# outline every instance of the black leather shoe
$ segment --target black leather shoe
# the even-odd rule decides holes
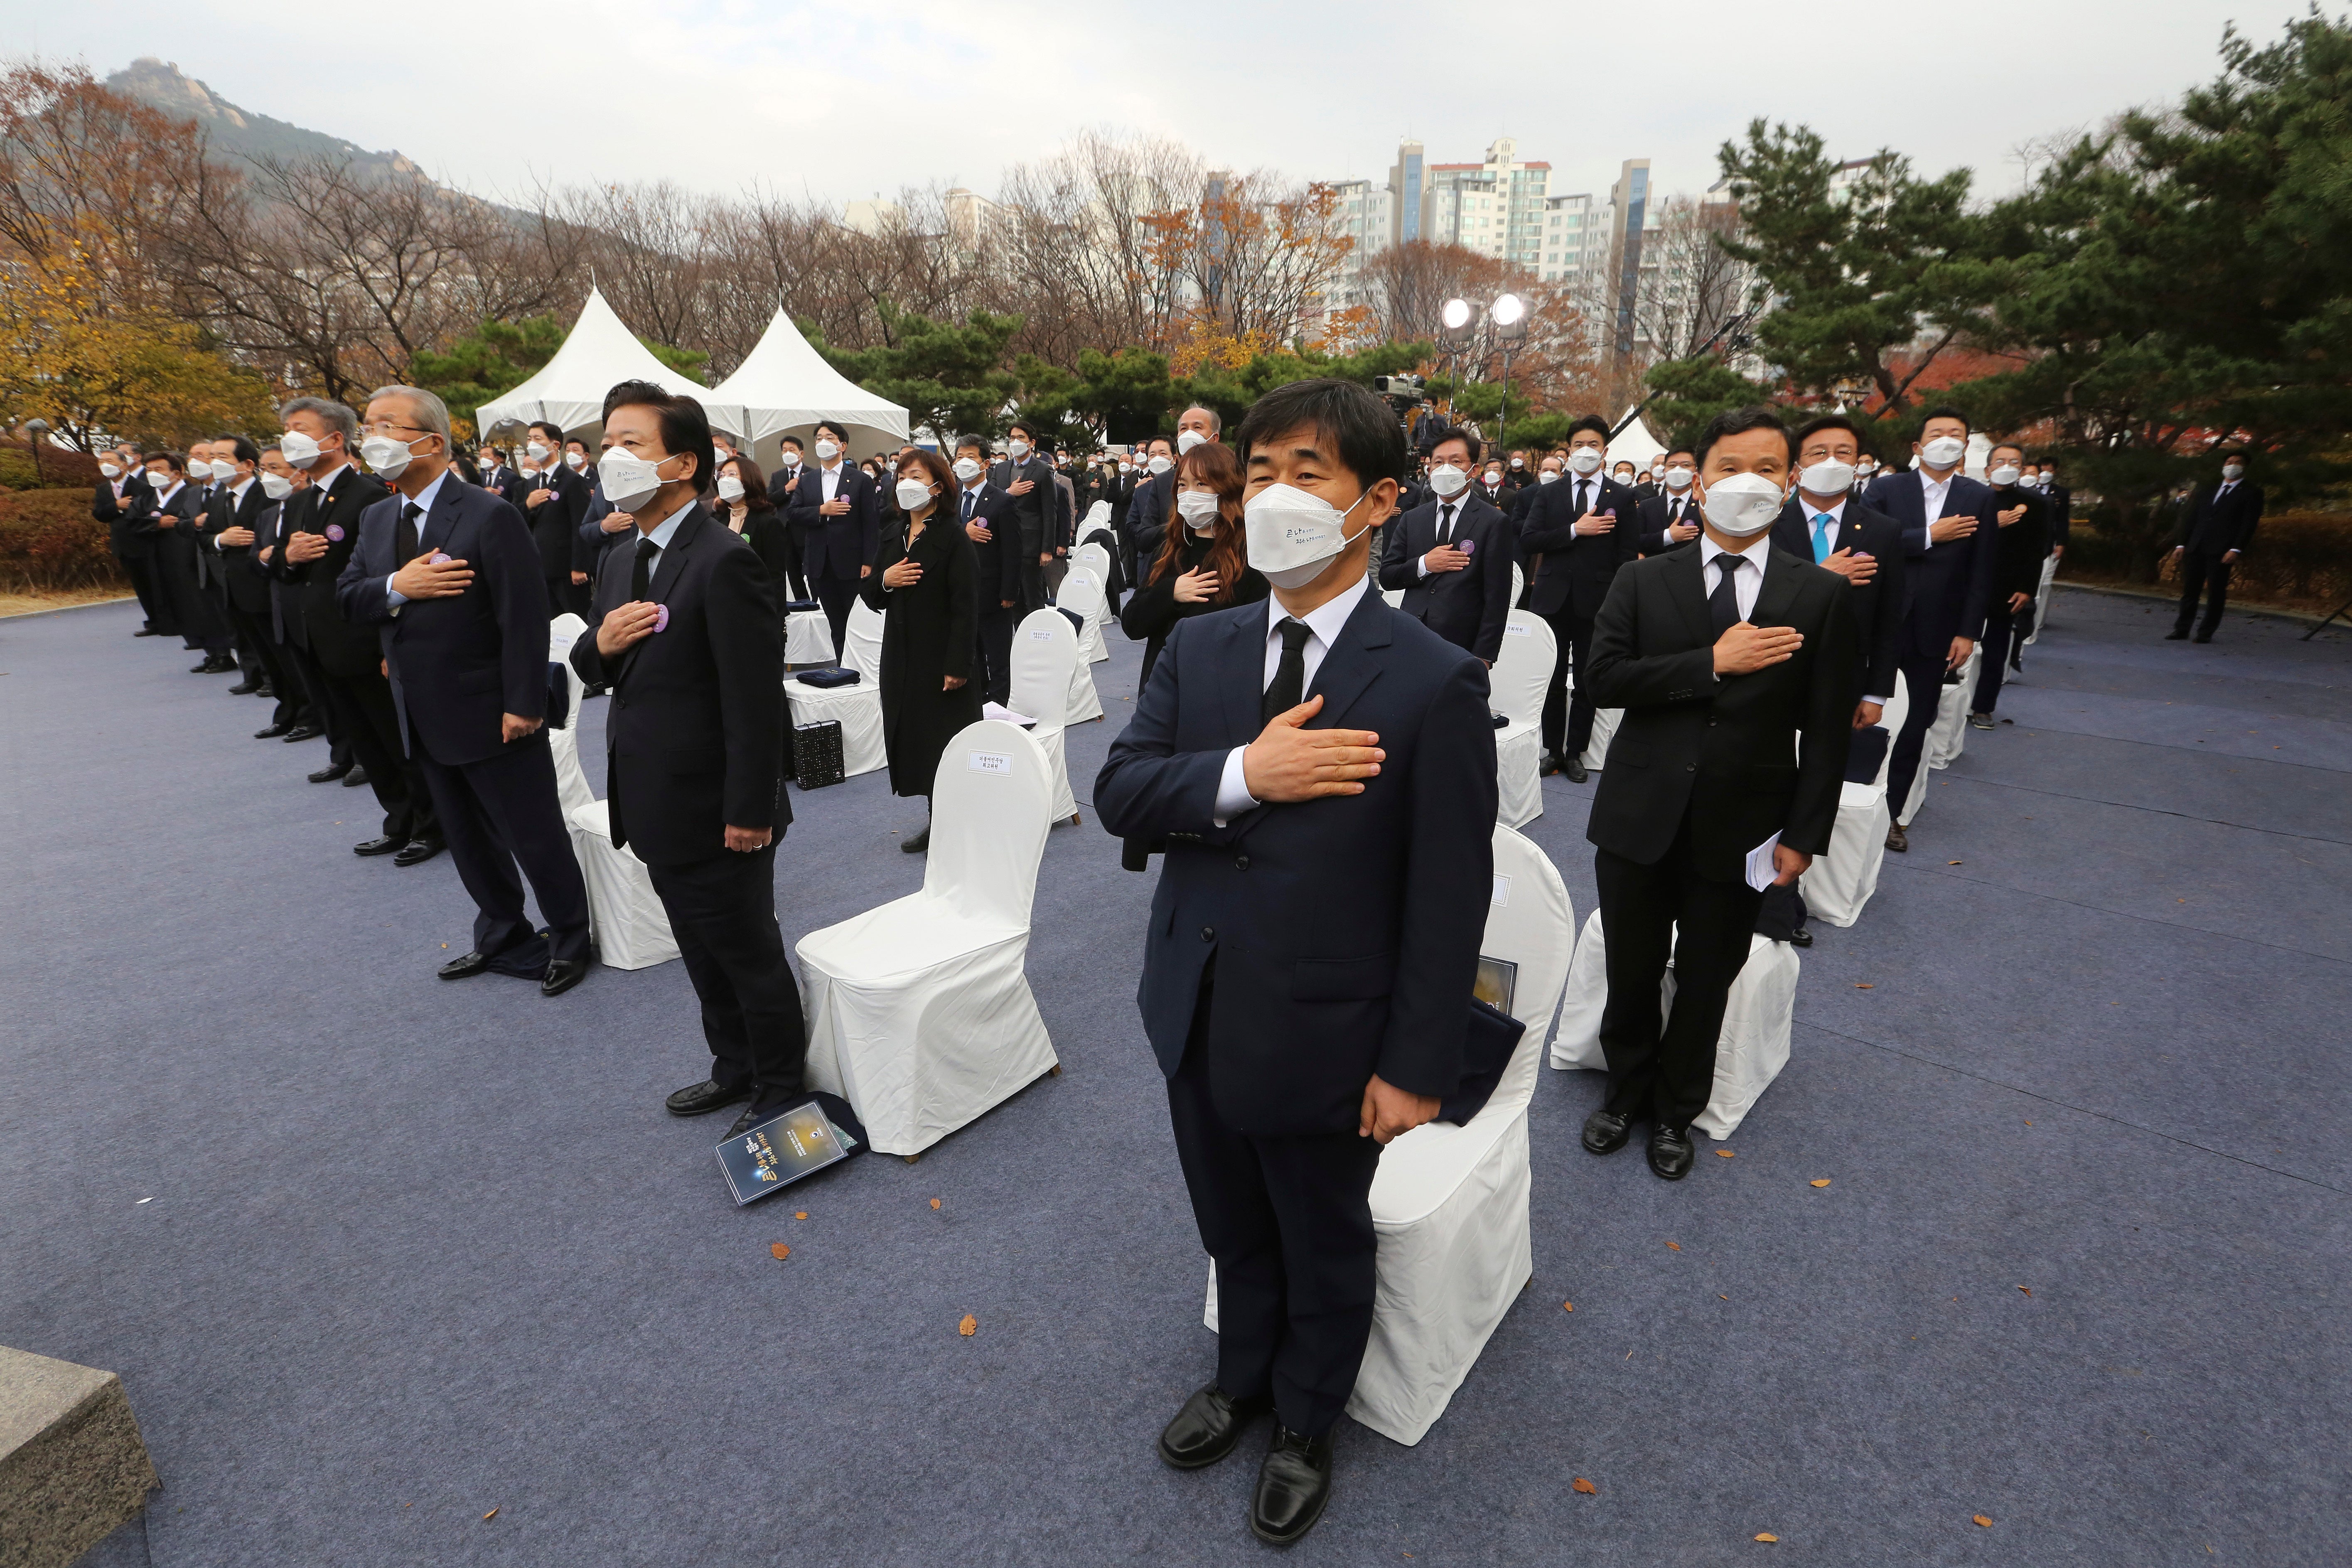
[[[330,784],[343,777],[351,769],[352,764],[337,764],[331,763],[307,775],[308,782],[314,784]]]
[[[1813,944],[1814,939],[1813,934],[1808,927],[1797,927],[1791,933],[1790,939],[1790,944],[1799,948],[1809,948]]]
[[[1654,1173],[1666,1180],[1678,1181],[1687,1175],[1695,1161],[1695,1151],[1687,1131],[1661,1124],[1654,1127],[1647,1147],[1647,1162]]]
[[[394,857],[394,864],[398,867],[409,867],[425,862],[441,854],[446,847],[442,841],[425,839],[411,839]]]
[[[2207,631],[2200,631],[2192,637],[2191,641],[2198,644],[2210,644],[2213,638],[2213,633]]]
[[[1603,1110],[1590,1113],[1584,1124],[1581,1136],[1582,1146],[1589,1152],[1598,1155],[1613,1153],[1626,1143],[1630,1135],[1631,1117]]]
[[[1539,776],[1547,776],[1560,771],[1560,760],[1555,752],[1546,751],[1541,753],[1538,769]]]
[[[2164,640],[2186,640],[2189,635],[2187,629],[2183,627],[2177,627],[2166,633]]]
[[[192,668],[191,673],[208,674],[238,673],[240,668],[234,658],[224,656],[207,657],[201,665]]]
[[[255,732],[253,738],[262,740],[276,738],[289,733],[293,727],[290,723],[274,722],[270,725]]]
[[[352,788],[365,786],[371,780],[364,767],[353,763],[343,775],[341,782],[344,787]]]
[[[1213,1382],[1192,1394],[1158,1437],[1158,1454],[1166,1465],[1181,1469],[1198,1469],[1219,1462],[1232,1451],[1251,1422],[1272,1409],[1271,1395],[1235,1401]]]
[[[1575,784],[1583,784],[1589,782],[1589,771],[1577,760],[1570,760],[1560,770],[1570,782]]]
[[[1253,1533],[1271,1545],[1287,1546],[1303,1538],[1318,1520],[1329,1499],[1333,1467],[1333,1445],[1329,1432],[1309,1439],[1277,1424],[1273,1443],[1263,1463],[1250,1505],[1249,1522]]]
[[[913,854],[921,853],[927,850],[929,833],[929,826],[927,822],[925,828],[902,840],[900,847],[902,852]]]
[[[773,1119],[786,1108],[783,1103],[778,1103],[761,1106],[756,1100],[747,1105],[731,1124],[727,1136],[730,1138],[740,1136],[755,1126]]]
[[[147,637],[165,635],[152,627],[144,627],[133,633],[134,637]]]
[[[586,959],[571,960],[551,960],[541,984],[542,995],[550,997],[558,996],[580,984],[590,967]]]
[[[1908,846],[1906,830],[1900,823],[1890,824],[1885,847],[1887,850],[1895,852],[1907,852]]]
[[[673,1092],[666,1098],[665,1108],[673,1116],[692,1117],[706,1114],[739,1101],[750,1100],[755,1092],[750,1081],[731,1088],[720,1086],[711,1079]]]
[[[315,738],[324,732],[321,729],[316,726],[306,724],[297,724],[283,736],[283,743],[297,743]]]
[[[384,836],[355,845],[352,849],[355,855],[369,858],[397,854],[407,842],[404,837],[398,836]]]
[[[260,689],[258,683],[247,679],[227,689],[227,694],[237,696],[252,695]]]
[[[436,971],[437,977],[444,980],[457,980],[471,977],[488,971],[492,959],[478,951],[471,951],[441,965]]]

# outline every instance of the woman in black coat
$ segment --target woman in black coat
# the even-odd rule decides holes
[[[1159,550],[1119,619],[1131,639],[1147,640],[1140,685],[1148,680],[1167,637],[1180,619],[1265,599],[1270,588],[1263,576],[1246,565],[1242,469],[1231,448],[1218,442],[1201,443],[1177,460],[1171,516],[1163,521]]]
[[[769,496],[765,476],[750,457],[740,452],[718,464],[713,512],[724,525],[745,539],[766,564],[781,595],[790,568],[795,565],[784,515]]]
[[[894,795],[930,796],[940,755],[954,734],[982,718],[982,693],[971,681],[978,614],[977,562],[971,541],[940,507],[958,488],[946,461],[936,453],[917,448],[899,460],[894,494],[900,509],[883,537],[876,569],[860,585],[866,603],[884,616],[880,681],[889,771]],[[901,844],[911,854],[928,847],[929,825]]]

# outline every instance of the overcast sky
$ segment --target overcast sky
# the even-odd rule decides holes
[[[1813,124],[1842,157],[1895,146],[1928,173],[1971,165],[1983,190],[2014,186],[2017,146],[2210,79],[2226,21],[2268,43],[2306,0],[1983,0],[1964,7],[1654,0],[1625,6],[1494,0],[1464,8],[1367,0],[1050,4],[913,0],[890,7],[719,0],[571,0],[566,4],[433,0],[350,12],[250,0],[123,0],[64,6],[8,0],[4,50],[81,59],[101,77],[146,54],[172,61],[238,106],[414,159],[443,180],[488,195],[522,193],[541,175],[561,183],[671,177],[703,190],[730,192],[754,179],[840,202],[935,181],[992,192],[1005,164],[1039,156],[1083,127],[1129,128],[1178,137],[1227,167],[1271,166],[1295,177],[1383,179],[1402,138],[1421,140],[1433,162],[1477,162],[1496,135],[1516,137],[1521,159],[1551,163],[1553,192],[1605,191],[1624,158],[1651,157],[1654,189],[1696,192],[1714,180],[1716,148],[1757,115]]]

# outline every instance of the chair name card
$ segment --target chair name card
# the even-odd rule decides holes
[[[1013,760],[1009,753],[973,752],[969,754],[968,769],[976,773],[997,774],[1009,774]]]
[[[1505,635],[1524,637],[1532,636],[1532,627],[1526,625],[1507,625],[1504,628]]]
[[[1493,875],[1491,902],[1494,907],[1507,907],[1512,879],[1507,875],[1497,873]]]
[[[777,1117],[719,1144],[716,1152],[738,1206],[745,1205],[799,1179],[848,1157],[850,1151],[819,1105],[812,1101],[795,1105]]]
[[[1032,627],[1028,634],[1030,640],[1043,642],[1051,642],[1054,638],[1054,630],[1049,626]]]

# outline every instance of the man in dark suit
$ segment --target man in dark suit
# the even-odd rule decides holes
[[[363,455],[395,491],[369,506],[335,592],[346,618],[377,637],[407,756],[422,773],[461,879],[478,906],[473,949],[438,969],[441,979],[462,979],[488,970],[541,980],[544,995],[559,995],[583,978],[589,961],[588,907],[584,884],[559,805],[551,749],[545,733],[550,614],[538,552],[519,511],[488,490],[468,485],[452,470],[448,412],[436,394],[394,384],[373,393],[366,408]],[[544,938],[525,916],[519,859],[549,925]]]
[[[275,444],[260,448],[258,482],[264,498],[249,526],[253,542],[246,548],[249,569],[259,586],[259,609],[255,617],[257,634],[265,642],[273,664],[276,704],[270,722],[253,735],[258,740],[289,738],[298,728],[306,730],[305,740],[321,731],[313,695],[288,639],[284,588],[272,565],[286,547],[285,514],[297,490],[299,474],[285,458],[281,448]]]
[[[541,466],[527,479],[518,475],[513,493],[499,492],[526,518],[541,559],[543,584],[551,606],[558,613],[585,614],[590,599],[587,571],[576,563],[580,549],[578,531],[585,518],[593,494],[587,481],[553,457],[537,458],[539,450],[560,454],[564,433],[550,422],[533,422],[529,430],[534,458]]]
[[[127,443],[100,456],[100,478],[93,495],[92,518],[109,525],[110,550],[131,585],[142,613],[142,627],[133,637],[178,635],[166,598],[161,594],[152,573],[152,542],[136,527],[154,500],[136,445]]]
[[[1193,1394],[1160,1436],[1162,1460],[1190,1469],[1223,1458],[1255,1416],[1272,1407],[1279,1420],[1255,1490],[1248,1521],[1261,1539],[1285,1545],[1307,1532],[1329,1496],[1333,1427],[1352,1390],[1371,1324],[1376,1258],[1369,1194],[1381,1144],[1432,1118],[1460,1082],[1475,969],[1491,888],[1496,763],[1484,667],[1411,618],[1391,612],[1365,579],[1372,522],[1391,509],[1405,452],[1395,415],[1369,390],[1334,379],[1283,385],[1260,399],[1236,429],[1247,477],[1249,560],[1276,584],[1271,600],[1182,620],[1170,635],[1129,727],[1111,747],[1093,796],[1107,830],[1167,845],[1148,931],[1139,1005],[1169,1092],[1172,1125],[1201,1237],[1216,1264],[1220,1331],[1217,1379]]]
[[[1829,845],[1840,798],[1856,695],[1853,620],[1843,579],[1770,543],[1769,531],[1785,502],[1795,442],[1771,410],[1754,406],[1717,416],[1696,445],[1704,532],[1695,544],[1638,562],[1614,578],[1595,628],[1591,678],[1597,701],[1624,710],[1588,821],[1607,957],[1608,996],[1599,1034],[1610,1072],[1606,1100],[1586,1119],[1581,1142],[1595,1155],[1616,1152],[1638,1118],[1651,1121],[1647,1162],[1659,1177],[1680,1181],[1694,1163],[1688,1126],[1708,1103],[1727,994],[1746,961],[1765,881],[1791,884]],[[1677,988],[1662,1030],[1659,989],[1671,953]]]
[[[1023,616],[1047,604],[1045,568],[1053,557],[1052,533],[1058,516],[1058,494],[1052,461],[1037,449],[1038,435],[1034,425],[1016,420],[1007,430],[1005,460],[993,466],[989,481],[1014,500],[1012,519],[1021,557],[1022,588],[1016,608]]]
[[[477,466],[480,478],[480,487],[520,508],[522,499],[533,487],[533,476],[526,475],[505,461],[505,453],[496,445],[485,443],[478,448]],[[562,433],[558,429],[554,434],[554,442],[559,447]],[[532,437],[538,438],[539,425],[531,427]]]
[[[379,637],[372,626],[353,624],[337,600],[337,580],[359,546],[362,514],[389,493],[382,479],[360,472],[350,461],[359,419],[347,405],[306,396],[288,401],[279,411],[287,427],[280,445],[289,462],[307,470],[310,485],[292,500],[281,575],[299,599],[303,656],[322,701],[333,716],[330,734],[345,743],[383,811],[381,835],[353,847],[362,857],[393,856],[397,865],[415,865],[439,854],[444,843],[425,779],[412,758],[407,760]]]
[[[2168,641],[2189,637],[2201,593],[2207,597],[2204,616],[2194,635],[2195,642],[2209,643],[2222,621],[2232,565],[2251,547],[2264,505],[2263,489],[2245,478],[2251,454],[2242,447],[2222,447],[2220,479],[2198,485],[2182,513],[2169,562],[2180,574],[2182,595],[2174,628],[2166,635]]]
[[[1595,707],[1585,671],[1595,617],[1619,569],[1634,559],[1639,546],[1631,492],[1601,477],[1610,426],[1596,414],[1580,417],[1570,429],[1569,478],[1534,490],[1520,528],[1520,547],[1528,558],[1542,557],[1530,586],[1529,607],[1552,626],[1559,650],[1543,708],[1542,736],[1547,753],[1542,772],[1563,772],[1572,783],[1587,782],[1580,756],[1589,744]]]
[[[987,444],[979,436],[966,436],[958,441],[952,471],[959,484],[958,517],[974,547],[980,607],[977,630],[980,679],[986,700],[1003,705],[1010,702],[1010,660],[1021,582],[1021,557],[1013,515],[1014,499],[988,479]]]
[[[246,680],[229,689],[232,694],[279,695],[295,679],[283,668],[270,624],[268,571],[253,559],[256,521],[271,501],[260,481],[260,450],[247,437],[234,435],[217,437],[212,445],[220,485],[221,494],[199,531],[200,544],[221,584],[221,603],[234,631],[237,647],[247,661]]]
[[[205,657],[190,673],[216,674],[234,672],[237,667],[232,655],[233,638],[224,614],[201,580],[198,533],[206,511],[205,483],[192,482],[187,476],[189,459],[175,452],[151,453],[145,468],[154,503],[132,523],[133,530],[150,542],[152,567],[160,591],[170,604],[178,631],[191,649],[200,649]]]
[[[767,478],[770,500],[782,512],[788,513],[804,468],[803,450],[800,437],[787,435],[781,439],[778,464]],[[795,601],[804,601],[810,596],[803,573],[798,534],[789,527],[782,531],[785,547],[785,578],[775,585],[779,594]]]
[[[730,1136],[776,1114],[802,1094],[806,1046],[801,999],[786,954],[775,909],[775,848],[793,816],[782,791],[782,616],[772,579],[756,552],[695,500],[714,460],[706,417],[699,402],[644,383],[624,383],[608,395],[604,426],[617,447],[653,468],[661,487],[635,507],[637,542],[609,556],[596,586],[590,627],[567,652],[583,680],[611,686],[607,787],[612,839],[646,861],[698,996],[712,1063],[706,1079],[667,1096],[669,1112],[690,1117],[747,1101]]]
[[[1990,448],[1987,475],[1994,492],[1998,529],[1994,544],[1995,566],[1986,618],[1984,650],[1968,718],[1972,727],[1989,731],[1996,727],[1993,715],[2011,651],[2031,628],[2032,609],[2049,548],[2050,523],[2043,497],[2022,482],[2023,447],[2018,443],[2001,442]]]
[[[1900,654],[1906,585],[1906,554],[1901,525],[1856,499],[1853,488],[1861,432],[1846,416],[1834,414],[1813,418],[1797,431],[1796,487],[1772,526],[1772,546],[1840,574],[1850,586],[1845,601],[1854,618],[1855,682],[1860,696],[1852,721],[1856,731],[1877,725],[1901,676]],[[1877,758],[1871,755],[1864,781],[1875,777]]]
[[[1685,448],[1666,455],[1669,467],[1661,473],[1675,475],[1677,483],[1635,488],[1638,549],[1643,555],[1659,554],[1696,537],[1700,530],[1696,497],[1691,484],[1696,469],[1696,456]]]
[[[1498,655],[1509,608],[1517,531],[1504,513],[1467,492],[1467,477],[1480,458],[1481,441],[1477,436],[1459,430],[1445,432],[1431,455],[1440,492],[1434,500],[1387,523],[1379,586],[1404,593],[1398,608],[1491,667]]]
[[[1947,677],[1956,679],[1981,637],[1995,563],[1997,509],[1989,487],[1960,473],[1969,433],[1969,421],[1956,408],[1939,407],[1928,410],[1914,448],[1919,466],[1910,472],[1885,471],[1864,496],[1866,505],[1895,519],[1903,530],[1906,551],[1906,602],[1899,662],[1910,700],[1905,721],[1893,743],[1886,787],[1890,810],[1899,814],[1907,803]],[[1890,826],[1886,847],[1896,852],[1907,851],[1907,825],[1898,819]]]
[[[798,541],[808,584],[824,608],[836,651],[845,648],[845,628],[850,607],[880,548],[881,503],[877,487],[864,470],[847,458],[847,435],[843,426],[821,421],[815,427],[816,468],[803,469],[786,515]]]
[[[1131,494],[1126,516],[1125,533],[1140,574],[1147,574],[1162,542],[1176,488],[1173,445],[1167,438],[1154,437],[1146,445],[1141,458],[1142,470]]]

